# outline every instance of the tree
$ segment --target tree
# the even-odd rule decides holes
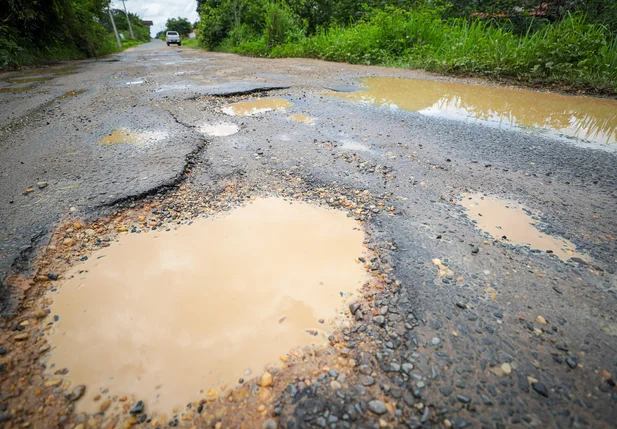
[[[184,35],[191,33],[193,27],[191,23],[185,18],[177,17],[179,18],[171,18],[167,20],[166,27],[166,31],[177,31],[179,34]]]

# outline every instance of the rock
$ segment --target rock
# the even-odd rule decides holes
[[[370,386],[375,384],[375,382],[374,378],[368,375],[363,375],[363,374],[359,376],[360,382],[365,386]]]
[[[15,341],[23,341],[28,339],[29,338],[29,334],[27,333],[23,333],[16,335],[14,338]]]
[[[409,374],[414,368],[413,364],[409,363],[403,363],[402,368],[402,369],[405,373]]]
[[[350,311],[352,315],[354,314],[360,309],[361,305],[360,303],[356,302],[355,302],[349,305],[349,307]]]
[[[443,395],[447,397],[448,396],[453,392],[453,390],[452,388],[448,386],[443,386],[445,387],[440,387],[439,390]]]
[[[478,254],[479,252],[479,248],[477,247],[473,247],[471,251],[472,254]]]
[[[265,421],[263,425],[263,429],[277,429],[278,425],[278,423],[273,419],[269,419]]]
[[[487,405],[493,405],[493,401],[486,395],[485,394],[481,394],[482,399],[484,404]]]
[[[327,422],[325,418],[323,417],[319,417],[315,420],[315,424],[320,427],[322,428],[326,428],[327,426]]]
[[[87,386],[83,385],[79,385],[74,388],[72,392],[67,396],[70,401],[76,401],[82,397],[85,392]]]
[[[387,409],[385,403],[379,400],[373,400],[368,402],[368,409],[372,412],[379,415],[386,413]]]
[[[456,397],[459,401],[466,404],[472,401],[471,400],[471,399],[465,395],[457,394]]]
[[[441,341],[438,337],[434,337],[431,339],[431,343],[434,345],[438,345],[442,342]]]
[[[261,379],[261,387],[268,387],[273,384],[273,379],[272,374],[266,371],[262,376]]]
[[[535,382],[531,384],[531,385],[534,391],[535,391],[542,396],[547,397],[549,396],[548,390],[544,384],[539,382]]]
[[[105,399],[101,404],[99,408],[99,410],[103,412],[107,410],[111,405],[111,399]]]
[[[54,273],[48,273],[47,276],[49,279],[54,281],[58,280],[59,276],[58,274]]]
[[[131,407],[130,412],[132,414],[137,414],[142,413],[145,407],[144,401],[140,400],[138,402]]]
[[[92,229],[88,229],[84,230],[84,232],[87,236],[91,237],[96,235],[96,231]]]
[[[374,322],[381,326],[383,326],[385,323],[385,317],[380,315],[379,316],[375,316],[373,319]]]
[[[63,245],[69,247],[73,246],[75,244],[75,240],[71,238],[65,238],[63,241]]]
[[[501,366],[501,370],[502,370],[504,374],[508,375],[511,373],[512,369],[510,364],[508,363],[503,363]]]
[[[8,352],[7,348],[5,347],[7,346],[0,346],[0,356],[6,355]]]
[[[460,308],[462,309],[466,309],[467,307],[465,303],[458,301],[457,301],[455,305]]]
[[[7,412],[3,412],[5,413],[0,414],[0,423],[3,423],[8,421],[12,419],[13,416],[9,413]]]
[[[554,346],[559,350],[564,351],[569,351],[567,344],[563,343],[558,343]]]
[[[536,320],[541,324],[546,325],[547,323],[547,322],[545,318],[541,316],[537,316],[537,319]]]
[[[570,368],[575,369],[578,365],[578,364],[575,358],[570,356],[566,358],[566,362]]]
[[[39,182],[37,182],[37,186],[39,189],[43,189],[47,187],[48,185],[48,183],[43,181]]]

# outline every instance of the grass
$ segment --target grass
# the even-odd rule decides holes
[[[617,38],[602,25],[588,24],[583,15],[569,15],[560,22],[544,26],[538,31],[517,35],[505,28],[486,21],[459,19],[442,20],[438,15],[421,11],[407,11],[391,9],[377,12],[363,22],[347,27],[332,27],[310,37],[304,37],[295,42],[269,47],[264,36],[232,44],[224,41],[218,49],[246,55],[274,57],[307,57],[348,63],[424,69],[444,73],[476,75],[534,85],[557,86],[563,89],[577,90],[581,89],[604,94],[617,94]]]
[[[192,39],[188,38],[182,40],[182,46],[184,46],[194,48],[198,48],[198,43],[197,39]]]

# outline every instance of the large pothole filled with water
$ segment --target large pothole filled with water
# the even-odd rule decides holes
[[[88,413],[121,411],[123,397],[144,401],[149,411],[168,412],[205,397],[211,389],[223,389],[260,372],[265,365],[275,365],[292,348],[325,344],[348,300],[366,281],[366,272],[357,259],[363,255],[364,234],[359,223],[342,212],[276,198],[263,198],[229,212],[164,231],[153,231],[123,235],[108,247],[98,251],[66,273],[66,280],[47,295],[53,299],[49,318],[55,321],[47,337],[52,348],[46,364],[48,374],[63,374],[74,385],[86,385],[86,394],[77,404],[77,409]]]

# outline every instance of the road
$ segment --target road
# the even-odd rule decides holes
[[[16,356],[26,344],[13,341],[32,292],[12,288],[11,278],[31,278],[55,228],[69,218],[102,219],[155,198],[188,191],[194,195],[214,195],[234,187],[247,194],[272,188],[289,197],[325,189],[350,198],[365,191],[387,204],[370,208],[358,216],[367,230],[369,247],[377,256],[372,271],[396,280],[363,304],[364,314],[351,328],[335,335],[358,362],[339,388],[332,388],[328,373],[310,386],[293,378],[279,385],[266,413],[256,417],[222,414],[223,428],[239,420],[252,427],[276,423],[282,427],[539,427],[614,427],[617,417],[617,276],[617,156],[614,151],[582,146],[541,134],[449,120],[391,108],[354,103],[328,96],[325,92],[358,90],[360,77],[385,77],[452,80],[418,71],[330,63],[303,59],[268,60],[173,47],[157,41],[99,60],[78,61],[40,71],[53,79],[35,82],[26,92],[0,92],[0,275],[5,279],[2,291],[4,370],[11,373],[1,384],[0,408],[10,428],[28,421],[35,427],[74,427],[78,420],[50,385],[41,397],[20,386],[21,395],[8,393],[14,380],[41,380],[40,367]],[[569,239],[585,257],[563,261],[554,255],[485,236],[459,204],[465,193],[481,193],[515,200],[532,211],[544,233]],[[290,108],[252,116],[229,116],[222,111],[229,103],[258,97],[280,97],[294,104]],[[202,127],[221,121],[238,125],[238,133],[227,136],[210,136]],[[133,144],[112,144],[114,130],[136,130]],[[44,418],[32,415],[47,397],[59,397]],[[293,113],[316,118],[313,125],[288,120]],[[478,92],[493,85],[478,80],[458,80],[478,85]],[[216,422],[205,418],[195,422],[198,428]],[[191,203],[178,197],[187,212]]]

